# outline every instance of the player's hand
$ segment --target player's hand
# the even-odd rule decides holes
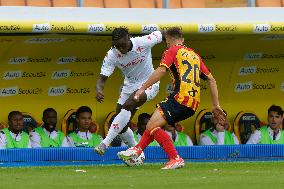
[[[223,126],[225,125],[226,119],[226,115],[220,106],[213,106],[212,109],[212,113],[213,115],[218,121],[217,120],[218,124],[219,124]]]
[[[142,89],[138,89],[140,90],[137,90],[134,96],[134,100],[138,102],[139,102],[139,98],[144,92],[144,90]]]
[[[97,101],[101,103],[102,102],[104,101],[104,95],[103,91],[97,91],[96,93],[96,97]]]

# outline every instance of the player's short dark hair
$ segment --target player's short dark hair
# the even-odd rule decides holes
[[[56,110],[53,108],[46,108],[43,112],[43,117],[44,117],[50,112],[55,112],[57,114]]]
[[[19,111],[11,111],[8,115],[8,120],[10,121],[11,120],[13,116],[18,115],[19,115],[23,116],[21,112]]]
[[[129,32],[127,28],[123,27],[118,27],[120,28],[115,28],[112,33],[112,46],[114,46],[114,43],[120,39],[129,35]]]
[[[165,31],[165,34],[169,36],[173,37],[177,39],[183,38],[183,34],[181,28],[177,27],[171,27]]]
[[[283,109],[279,106],[275,105],[271,105],[273,106],[270,106],[268,110],[268,114],[273,111],[276,112],[277,112],[278,115],[283,116]]]
[[[151,115],[147,113],[141,113],[138,117],[138,123],[140,123],[144,120],[146,119],[150,119],[151,117]]]
[[[88,113],[92,114],[92,111],[90,107],[86,106],[82,106],[78,108],[76,112],[76,117],[78,118],[81,113],[86,112],[90,112]]]

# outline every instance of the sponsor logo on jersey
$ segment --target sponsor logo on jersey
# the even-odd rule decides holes
[[[138,64],[143,62],[144,60],[145,62],[145,56],[140,56],[142,57],[137,57],[133,60],[129,62],[126,64],[120,64],[123,69],[127,68],[131,66],[134,66]]]

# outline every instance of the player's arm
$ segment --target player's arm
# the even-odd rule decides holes
[[[96,83],[96,98],[100,103],[103,102],[104,98],[104,92],[103,92],[105,84],[109,76],[113,73],[115,69],[115,64],[114,66],[115,60],[115,59],[113,55],[113,52],[110,50],[106,55],[104,58],[103,63],[102,65],[100,74]]]
[[[155,31],[147,35],[140,37],[137,38],[138,43],[142,45],[143,46],[147,47],[151,47],[151,48],[155,45],[162,42],[163,38],[163,32],[159,31]]]
[[[164,66],[159,66],[148,79],[142,86],[135,94],[134,99],[138,101],[141,94],[142,96],[142,92],[143,94],[145,90],[157,82],[161,80],[162,77],[166,74],[167,70],[168,69]]]
[[[100,74],[96,84],[96,97],[97,101],[102,102],[103,102],[104,98],[104,92],[103,92],[105,84],[108,78],[107,76]]]

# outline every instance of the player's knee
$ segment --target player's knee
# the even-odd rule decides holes
[[[125,110],[133,112],[136,108],[134,105],[130,104],[124,104],[122,107],[122,109],[126,109]]]
[[[150,132],[155,129],[159,127],[161,127],[153,122],[152,123],[149,121],[146,127],[146,129],[150,131]]]

